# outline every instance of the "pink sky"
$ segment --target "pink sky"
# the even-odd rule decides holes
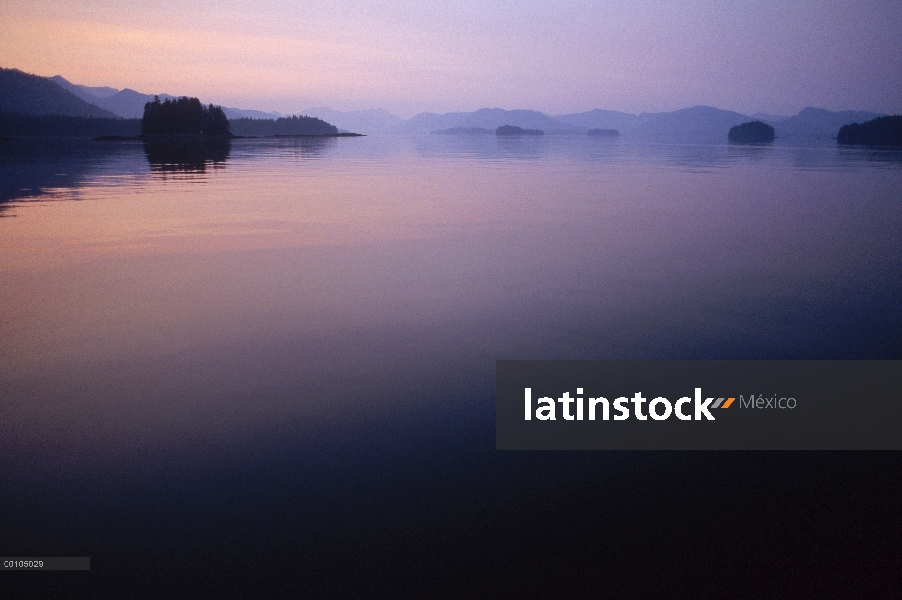
[[[748,113],[794,114],[806,106],[902,113],[902,10],[897,1],[741,1],[629,2],[468,0],[443,2],[394,0],[381,2],[250,0],[197,1],[116,1],[6,0],[0,42],[0,66],[47,76],[59,74],[76,83],[200,97],[204,102],[288,113],[319,105],[339,110],[383,108],[406,117],[421,111],[444,112],[485,107],[529,108],[551,113],[579,112],[596,108],[641,112],[671,110],[702,104]]]

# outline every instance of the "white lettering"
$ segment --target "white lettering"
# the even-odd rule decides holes
[[[606,398],[601,397],[597,398],[589,398],[589,420],[596,420],[596,404],[603,403],[602,420],[609,420],[609,402]]]
[[[577,420],[583,420],[583,397],[577,397]],[[582,396],[583,392],[583,388],[577,388],[577,394]]]
[[[649,403],[649,415],[656,420],[665,420],[670,417],[672,410],[671,404],[665,397],[657,397]],[[658,415],[655,409],[655,405],[663,404],[665,408],[664,415]]]
[[[549,397],[543,397],[538,400],[538,404],[545,404],[548,406],[536,408],[536,418],[540,420],[556,420],[555,415],[555,404],[553,399]]]
[[[566,420],[574,420],[574,416],[570,413],[570,406],[574,399],[570,397],[569,392],[565,392],[558,400],[562,405],[563,418]]]
[[[625,420],[629,418],[629,408],[624,405],[630,401],[625,397],[620,397],[614,400],[614,407],[620,414],[614,416],[614,420]]]
[[[690,397],[682,397],[676,403],[674,411],[678,419],[683,420],[692,420],[692,415],[687,415],[682,412],[681,407],[682,405],[693,402]]]
[[[701,388],[695,388],[695,420],[701,420],[703,413],[707,420],[715,420],[715,419],[708,410],[708,406],[712,403],[714,399],[710,397],[706,399],[704,403],[702,403],[701,396]]]
[[[647,400],[642,397],[640,392],[637,392],[632,400],[635,406],[635,415],[638,420],[647,420],[647,415],[642,414],[642,404]]]

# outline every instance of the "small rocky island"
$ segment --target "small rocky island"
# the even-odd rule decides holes
[[[617,129],[591,129],[587,131],[588,135],[592,137],[613,138],[619,137],[620,133]]]
[[[902,115],[880,117],[864,123],[855,123],[842,126],[837,135],[837,143],[847,145],[902,146]]]
[[[527,129],[510,125],[504,125],[497,128],[495,132],[496,136],[503,136],[544,135],[544,131],[536,129]]]
[[[732,127],[729,131],[728,136],[728,140],[733,143],[755,144],[770,143],[775,139],[775,131],[773,127],[761,121],[753,121]]]

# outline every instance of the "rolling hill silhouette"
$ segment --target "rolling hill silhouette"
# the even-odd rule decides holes
[[[776,123],[769,123],[775,127],[778,137],[834,138],[842,126],[853,123],[871,120],[883,115],[870,112],[849,110],[845,111],[833,112],[819,108],[808,107],[803,109],[796,115]]]
[[[85,101],[46,78],[25,73],[17,69],[8,69],[0,68],[0,113],[11,113],[23,115],[54,115],[76,117],[115,118],[115,114]]]
[[[59,75],[47,78],[82,99],[90,103],[92,99],[109,97],[121,90],[106,86],[92,87],[74,84]]]
[[[585,134],[585,128],[569,124],[537,111],[527,110],[506,110],[498,108],[485,108],[471,113],[459,112],[441,115],[433,113],[421,113],[400,124],[395,130],[402,133],[424,133],[455,128],[479,128],[493,130],[505,125],[509,125],[527,129],[536,129],[551,133],[562,133]]]
[[[402,122],[402,118],[382,109],[375,109],[351,111],[337,111],[322,107],[313,107],[300,112],[303,114],[318,118],[333,124],[342,130],[367,134],[386,133],[390,132]]]
[[[145,104],[154,100],[157,96],[162,100],[176,100],[174,96],[165,93],[155,94],[145,94],[128,88],[121,90],[108,87],[90,87],[71,83],[60,75],[47,78],[83,100],[123,118],[142,118]],[[261,111],[222,107],[228,118],[233,119],[244,118],[267,119],[273,120],[283,115],[276,113],[269,113]]]
[[[638,115],[623,112],[595,109],[587,112],[572,114],[554,115],[555,119],[587,130],[592,129],[615,129],[621,131],[629,129],[635,126],[639,120]]]
[[[877,113],[853,110],[834,112],[809,106],[793,116],[746,115],[703,105],[674,111],[637,114],[597,109],[581,113],[552,115],[532,110],[508,110],[497,108],[484,108],[472,112],[420,113],[406,120],[381,109],[342,112],[323,108],[308,109],[305,114],[328,121],[341,129],[367,133],[429,133],[435,131],[494,130],[503,125],[542,130],[550,134],[584,134],[591,129],[617,129],[623,139],[722,143],[731,127],[754,120],[760,120],[774,127],[779,139],[833,139],[842,125],[871,120],[884,115]],[[109,87],[91,87],[73,84],[61,76],[45,78],[27,74],[15,69],[0,69],[0,113],[31,115],[62,115],[66,116],[140,118],[146,103],[155,97],[129,89],[119,90]],[[280,113],[222,107],[229,119],[249,118],[276,120]],[[162,100],[173,98],[166,94],[158,94]]]
[[[863,123],[856,123],[845,125],[840,129],[836,137],[838,144],[885,146],[902,146],[902,115],[880,117]]]

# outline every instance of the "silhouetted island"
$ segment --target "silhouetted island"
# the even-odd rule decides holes
[[[614,138],[619,137],[620,133],[617,129],[591,129],[587,131],[588,136],[599,137],[605,137]]]
[[[773,127],[761,121],[754,121],[741,124],[733,127],[729,130],[728,137],[729,141],[735,143],[771,143],[775,138],[775,131]]]
[[[536,129],[527,129],[509,125],[504,125],[497,128],[495,132],[496,136],[510,136],[533,135],[544,135],[544,131]]]
[[[231,136],[229,122],[221,107],[212,105],[203,106],[197,98],[182,97],[162,102],[157,95],[153,101],[146,103],[141,128],[142,136],[179,135]]]
[[[327,122],[315,117],[293,115],[288,117],[281,117],[277,119],[260,119],[242,118],[232,120],[231,127],[233,134],[237,136],[248,137],[262,136],[266,137],[321,136],[358,136],[362,134],[340,133],[337,127]]]
[[[897,115],[877,118],[863,123],[856,123],[845,125],[840,128],[836,138],[838,144],[859,145],[902,146],[902,116]]]

